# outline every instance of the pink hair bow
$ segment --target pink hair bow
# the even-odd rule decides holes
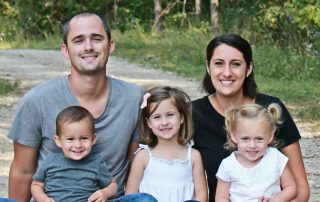
[[[142,109],[144,109],[147,105],[147,99],[152,95],[149,93],[145,93],[145,95],[143,97],[143,101],[140,107]]]

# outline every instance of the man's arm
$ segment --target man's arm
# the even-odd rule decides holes
[[[13,143],[14,151],[14,157],[10,168],[9,177],[9,198],[15,199],[20,202],[29,202],[31,197],[31,187],[32,177],[36,169],[36,164],[37,160],[38,150],[36,149],[25,146],[14,141]]]
[[[134,157],[134,153],[137,151],[139,144],[139,143],[135,141],[131,141],[129,147],[129,152],[128,152],[130,163],[131,165],[131,161],[132,163]]]

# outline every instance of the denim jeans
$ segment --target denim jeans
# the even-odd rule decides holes
[[[109,202],[158,202],[156,198],[155,199],[152,195],[145,193],[133,193],[135,194],[130,194],[123,196],[120,197],[116,199],[109,200]]]
[[[17,201],[12,199],[6,198],[0,198],[0,202],[17,202]]]

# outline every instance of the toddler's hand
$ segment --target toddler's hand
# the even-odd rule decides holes
[[[89,202],[105,202],[105,198],[106,199],[101,190],[98,190],[92,194],[88,199]]]
[[[55,202],[55,200],[51,198],[48,197],[44,202]]]
[[[270,198],[263,196],[259,199],[259,201],[257,202],[270,202]]]

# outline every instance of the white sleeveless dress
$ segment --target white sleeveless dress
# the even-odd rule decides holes
[[[183,160],[179,159],[170,160],[153,157],[151,152],[147,145],[139,145],[140,147],[149,150],[150,160],[147,166],[144,171],[144,175],[140,184],[139,191],[140,192],[148,193],[152,195],[160,202],[180,202],[193,199],[194,195],[194,186],[192,173],[191,152],[191,144],[189,144],[188,147],[187,159]]]

